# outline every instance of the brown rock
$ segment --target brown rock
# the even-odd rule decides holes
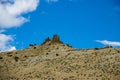
[[[59,36],[58,35],[54,35],[51,41],[51,43],[62,43],[60,40]]]

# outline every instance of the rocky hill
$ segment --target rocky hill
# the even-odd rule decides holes
[[[120,49],[118,48],[106,47],[102,48],[86,49],[75,49],[68,45],[63,43],[57,35],[54,35],[52,39],[48,38],[39,46],[31,44],[30,44],[29,48],[22,50],[17,51],[5,52],[0,53],[0,80],[120,80]]]

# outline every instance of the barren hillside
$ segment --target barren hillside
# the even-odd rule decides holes
[[[61,42],[59,37],[56,35],[53,36],[52,40],[48,38],[39,46],[31,44],[29,48],[22,50],[17,51],[5,52],[0,53],[0,80],[120,80],[120,49],[118,48],[106,47],[102,48],[86,49],[75,49],[68,45]]]

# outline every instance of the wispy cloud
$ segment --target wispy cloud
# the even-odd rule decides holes
[[[53,3],[54,2],[55,3],[59,1],[60,0],[44,0],[48,3]]]
[[[15,27],[19,26],[28,21],[30,20],[22,16],[22,14],[27,14],[25,13],[31,12],[37,9],[35,8],[38,6],[39,0],[1,0],[0,3],[0,28],[8,28]]]
[[[116,46],[120,46],[120,42],[113,41],[103,40],[97,40],[95,41],[101,43],[105,45]]]

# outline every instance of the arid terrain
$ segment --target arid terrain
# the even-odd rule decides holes
[[[85,49],[75,49],[70,46],[70,45],[62,43],[57,35],[54,35],[52,39],[47,38],[42,44],[38,46],[39,45],[34,44],[30,44],[29,48],[22,50],[7,52],[1,52],[0,55],[0,80],[120,80],[120,50],[119,48],[105,47],[101,48]]]

